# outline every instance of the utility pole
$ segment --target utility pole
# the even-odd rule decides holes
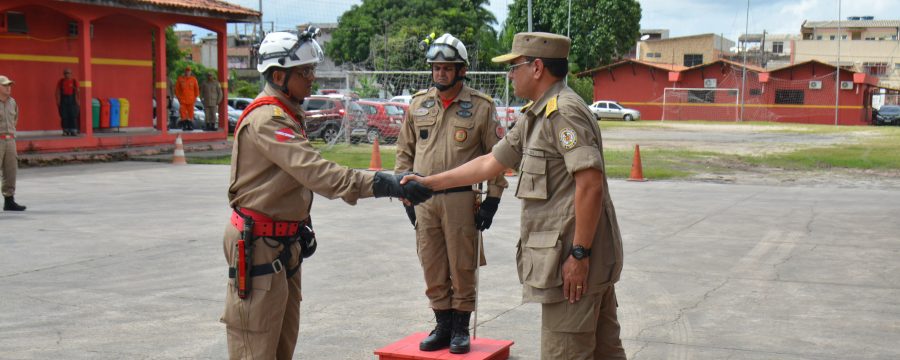
[[[837,126],[839,123],[839,101],[840,79],[840,71],[841,63],[840,59],[841,51],[842,29],[841,24],[841,0],[838,0],[838,19],[837,50],[836,78],[835,87],[835,125]]]
[[[746,83],[747,63],[747,34],[749,31],[749,18],[750,0],[747,0],[747,8],[746,15],[744,39],[743,44],[743,66],[741,88],[740,100],[741,104],[740,109],[740,116],[739,118],[742,123],[744,120],[745,98]]]
[[[764,30],[762,34],[762,38],[760,48],[761,52],[760,57],[760,61],[759,63],[761,68],[765,68],[766,57],[765,54],[765,48],[766,30]]]
[[[533,31],[532,20],[532,0],[528,0],[527,4],[528,22],[528,32],[532,32]]]
[[[256,46],[257,62],[259,63],[260,59],[259,50],[259,46],[264,38],[265,34],[263,27],[263,13],[262,0],[258,1],[260,15],[259,22],[259,30],[258,39],[255,44],[251,44],[251,46]],[[261,93],[264,88],[265,84],[265,79],[263,73],[260,73],[259,78],[259,90]]]

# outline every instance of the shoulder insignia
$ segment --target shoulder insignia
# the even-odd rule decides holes
[[[284,118],[285,116],[284,112],[282,108],[278,106],[274,106],[273,109],[273,114],[271,114],[275,117],[279,117]]]
[[[520,108],[520,112],[524,113],[525,112],[532,106],[534,105],[534,101],[529,101],[528,103]]]
[[[493,98],[490,96],[479,91],[472,91],[472,95],[479,97],[486,100],[490,103],[493,103]]]
[[[575,132],[572,128],[565,128],[560,131],[558,135],[559,141],[561,146],[567,150],[572,149],[577,143],[577,136]]]
[[[430,90],[428,89],[423,89],[425,90],[421,90],[412,95],[413,97],[418,96],[425,94]]]
[[[552,97],[548,102],[545,108],[545,117],[549,117],[552,113],[558,110],[558,102],[557,97]]]

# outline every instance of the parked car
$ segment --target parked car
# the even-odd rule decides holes
[[[347,115],[347,110],[345,103],[349,104],[350,108],[351,129],[354,122],[359,122],[363,123],[360,127],[365,127],[361,108],[349,98],[340,95],[334,96],[330,95],[326,96],[315,95],[306,98],[302,106],[302,108],[306,116],[307,136],[311,139],[320,138],[327,142],[333,141],[340,131],[342,122],[345,115]]]
[[[228,114],[228,129],[229,133],[233,133],[238,120],[244,111],[238,110],[228,104],[227,108]]]
[[[250,98],[240,98],[234,97],[236,98],[229,98],[227,99],[228,105],[232,107],[237,110],[243,111],[254,99]]]
[[[597,120],[606,119],[620,119],[626,121],[640,120],[640,112],[634,109],[626,108],[614,101],[597,101],[592,104],[589,107],[592,113],[593,113]]]
[[[390,99],[389,102],[397,102],[401,103],[410,104],[412,96],[410,95],[398,95],[400,96],[395,96]]]
[[[900,125],[900,105],[883,105],[879,110],[873,110],[874,125]]]
[[[355,103],[361,108],[366,119],[365,126],[354,126],[351,131],[351,137],[356,138],[364,137],[365,141],[373,144],[376,138],[381,143],[391,144],[396,142],[405,113],[404,107],[400,106],[396,103],[373,101],[369,100],[360,100]]]
[[[521,106],[505,106],[502,100],[498,98],[494,98],[494,103],[497,113],[497,117],[499,122],[507,129],[513,128],[522,115],[521,111],[520,113]]]

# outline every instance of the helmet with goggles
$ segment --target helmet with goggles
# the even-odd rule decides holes
[[[449,34],[444,34],[432,42],[426,53],[426,59],[427,63],[462,63],[468,65],[468,55],[466,47],[460,40]]]
[[[309,27],[306,31],[296,34],[288,32],[275,32],[267,34],[259,47],[259,62],[256,69],[262,74],[272,67],[281,68],[290,68],[310,64],[316,65],[322,62],[325,57],[321,48],[314,38],[318,35],[320,29],[313,27]]]

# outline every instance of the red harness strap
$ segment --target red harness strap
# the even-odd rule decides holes
[[[258,107],[268,105],[275,105],[279,107],[295,122],[301,126],[301,132],[304,138],[307,138],[303,125],[295,116],[292,110],[291,110],[276,97],[272,96],[267,96],[263,97],[260,97],[256,99],[244,109],[235,126],[235,131],[236,133],[245,117]]]
[[[236,229],[241,230],[244,228],[244,219],[241,215],[249,217],[254,220],[253,235],[257,237],[278,237],[293,236],[297,234],[302,222],[294,221],[275,221],[266,215],[246,208],[239,209],[241,214],[234,210],[231,217],[231,223]]]

